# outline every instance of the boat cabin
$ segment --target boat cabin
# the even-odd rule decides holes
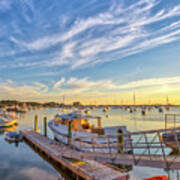
[[[74,131],[82,131],[86,132],[99,134],[102,135],[104,134],[104,128],[101,127],[101,117],[97,117],[86,115],[82,115],[81,113],[77,112],[76,113],[72,113],[65,115],[56,115],[54,120],[55,124],[59,124],[64,125],[68,127],[71,125],[71,129]],[[92,126],[89,122],[89,119],[95,119],[97,120],[97,124],[95,127],[94,123]]]

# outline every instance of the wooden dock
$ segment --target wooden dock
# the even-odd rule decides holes
[[[85,158],[84,157],[82,161],[81,153],[65,145],[57,143],[57,142],[36,132],[32,130],[24,130],[26,131],[21,131],[21,133],[26,143],[30,145],[34,150],[39,152],[43,154],[49,159],[56,163],[59,166],[71,173],[75,179],[97,180],[127,180],[129,179],[129,175],[127,173],[123,173],[118,170],[112,166],[108,165],[107,164],[98,162],[94,160],[91,157],[87,159]]]
[[[180,127],[177,128],[153,130],[147,131],[134,132],[126,134],[111,135],[105,136],[96,137],[96,139],[93,137],[84,137],[78,138],[78,141],[83,143],[87,139],[92,139],[92,142],[100,138],[104,138],[108,142],[110,138],[117,138],[120,136],[128,137],[131,139],[130,143],[119,144],[121,147],[129,149],[130,153],[114,151],[114,150],[118,149],[117,143],[109,143],[106,147],[110,152],[98,152],[99,148],[104,148],[103,146],[98,144],[92,143],[89,148],[93,149],[93,152],[77,152],[76,157],[88,159],[94,159],[94,160],[108,163],[130,165],[143,166],[161,168],[170,170],[171,169],[180,169],[180,153],[172,153],[170,151],[169,144],[167,147],[167,143],[162,140],[163,133],[172,133],[175,140],[173,146],[180,152],[180,141],[178,141],[178,132],[180,132]],[[63,156],[71,156],[66,151]],[[75,144],[76,138],[74,139],[72,144]],[[73,148],[79,148],[75,145],[72,145],[75,147]],[[72,153],[72,157],[74,156]]]

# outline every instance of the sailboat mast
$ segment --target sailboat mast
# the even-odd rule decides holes
[[[134,92],[133,99],[133,103],[135,107],[136,104],[136,97]]]
[[[167,105],[169,105],[169,100],[168,95],[166,99]]]

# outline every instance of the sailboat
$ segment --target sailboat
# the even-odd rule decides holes
[[[136,112],[137,111],[136,104],[136,99],[135,92],[133,98],[134,105],[133,112]]]
[[[103,112],[108,112],[109,110],[108,106],[107,108],[106,106],[103,110]]]
[[[162,113],[164,112],[164,109],[161,107],[159,107],[159,112]]]
[[[141,113],[144,117],[147,113],[146,110],[146,109],[147,108],[143,107]]]

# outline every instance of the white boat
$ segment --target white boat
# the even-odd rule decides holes
[[[49,128],[51,129],[54,135],[55,139],[65,144],[69,144],[73,145],[78,149],[84,151],[94,151],[94,147],[93,147],[95,144],[96,151],[100,152],[104,152],[109,151],[108,145],[111,144],[116,144],[120,141],[119,140],[116,136],[110,136],[111,135],[116,135],[119,133],[127,134],[128,132],[125,126],[104,127],[101,127],[101,117],[97,117],[86,115],[85,115],[80,111],[77,111],[67,114],[60,115],[56,115],[54,119],[48,123]],[[92,119],[92,121],[97,120],[97,125],[92,124],[92,126],[89,122],[89,119]],[[111,152],[113,150],[117,151],[117,146],[113,148],[111,148]],[[128,142],[125,140],[129,137],[123,137],[125,138],[122,142]],[[107,140],[107,135],[109,135],[110,137]]]
[[[11,116],[5,114],[1,114],[0,117],[0,128],[10,127],[16,124],[17,124],[17,120],[16,119],[11,117]]]

